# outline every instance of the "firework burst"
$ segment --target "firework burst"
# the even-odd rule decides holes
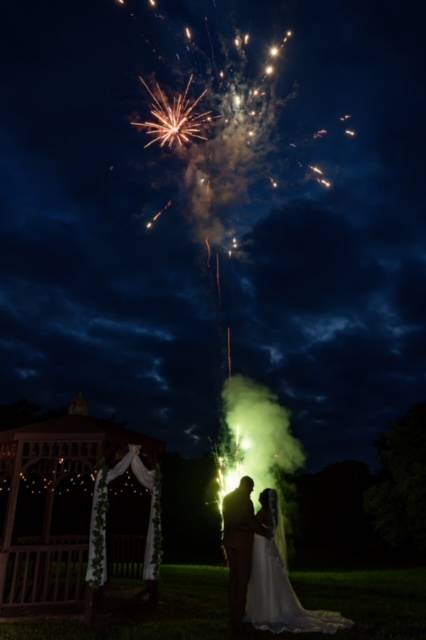
[[[153,91],[141,76],[141,82],[153,100],[151,107],[151,113],[156,121],[136,122],[130,122],[133,126],[145,129],[148,135],[155,136],[144,146],[146,148],[157,142],[162,148],[166,145],[170,148],[181,147],[192,142],[196,139],[204,140],[208,139],[203,135],[204,129],[211,120],[211,111],[206,111],[200,114],[195,114],[195,109],[208,91],[204,90],[194,101],[187,96],[194,76],[191,75],[186,86],[184,93],[170,99],[157,82]]]

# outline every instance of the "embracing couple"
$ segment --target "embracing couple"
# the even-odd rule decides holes
[[[341,629],[349,629],[354,623],[335,612],[306,610],[302,607],[290,583],[285,562],[285,544],[284,531],[277,492],[273,489],[266,489],[258,496],[262,509],[255,515],[250,496],[254,488],[254,482],[251,477],[246,476],[241,479],[239,487],[225,497],[223,502],[224,536],[223,540],[229,566],[231,627],[234,632],[243,631],[246,626],[275,633],[288,632],[319,632],[332,634]]]

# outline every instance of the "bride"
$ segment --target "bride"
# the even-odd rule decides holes
[[[258,496],[262,507],[256,517],[264,527],[272,528],[274,534],[271,539],[255,533],[254,537],[251,574],[247,594],[245,622],[251,624],[257,629],[270,631],[274,633],[289,632],[319,632],[332,634],[341,629],[350,629],[354,622],[341,616],[340,613],[327,611],[315,611],[304,609],[298,599],[291,585],[285,564],[285,541],[283,521],[279,509],[278,493],[273,489],[266,489]]]

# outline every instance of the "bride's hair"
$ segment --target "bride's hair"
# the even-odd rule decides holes
[[[263,490],[259,496],[259,501],[262,506],[269,509],[270,511],[274,528],[278,525],[278,495],[275,489],[268,488]]]

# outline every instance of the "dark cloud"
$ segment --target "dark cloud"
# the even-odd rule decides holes
[[[337,311],[341,314],[354,309],[354,300],[363,305],[371,291],[383,285],[383,272],[379,265],[373,261],[363,249],[363,239],[359,231],[351,226],[338,211],[331,211],[308,202],[301,202],[274,212],[266,222],[257,226],[253,235],[252,242],[253,277],[261,296],[258,302],[267,304],[268,300],[282,299],[287,312],[294,314],[311,312],[333,314]]]

